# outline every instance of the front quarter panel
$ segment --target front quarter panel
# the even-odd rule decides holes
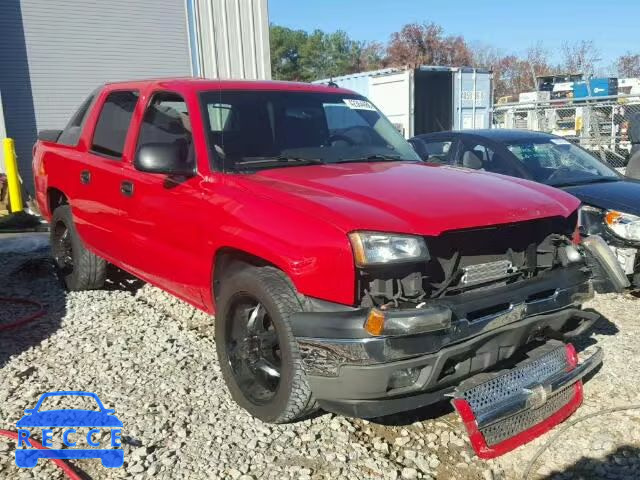
[[[218,177],[221,181],[206,188],[209,192],[205,194],[214,215],[208,225],[211,253],[211,258],[215,258],[216,253],[226,248],[236,249],[263,259],[284,271],[292,281],[299,292],[305,295],[347,305],[353,304],[355,292],[355,271],[351,249],[347,235],[336,227],[309,214],[247,191],[237,186],[231,177],[222,174]],[[207,302],[215,311],[215,302],[212,294]]]

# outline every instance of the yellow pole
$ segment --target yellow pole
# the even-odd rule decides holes
[[[13,139],[9,138],[4,138],[3,143],[4,159],[8,184],[9,197],[11,213],[23,212],[23,205],[20,181],[18,171],[17,160],[15,152],[14,143]]]

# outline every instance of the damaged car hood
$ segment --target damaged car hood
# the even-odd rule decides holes
[[[445,231],[502,224],[556,216],[567,217],[578,208],[579,202],[575,197],[554,188],[521,179],[461,168],[434,166],[411,162],[370,162],[280,168],[234,177],[242,187],[313,215],[326,219],[345,231],[360,230],[391,231],[424,235],[438,235]]]

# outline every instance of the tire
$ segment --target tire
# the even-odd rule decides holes
[[[302,367],[302,362],[297,343],[292,334],[289,318],[293,314],[303,309],[293,286],[287,277],[279,270],[270,266],[260,267],[246,265],[239,269],[232,269],[228,277],[222,279],[217,300],[217,312],[215,327],[215,338],[219,361],[223,377],[234,400],[253,416],[267,423],[284,423],[296,421],[307,416],[314,411],[317,407]],[[250,378],[243,377],[239,371],[250,371],[260,378],[265,376],[262,371],[258,376],[252,366],[257,363],[252,360],[243,361],[248,365],[239,366],[236,352],[243,350],[231,340],[235,330],[242,330],[238,316],[242,317],[242,309],[237,305],[244,305],[250,298],[258,302],[255,312],[264,307],[263,319],[260,323],[267,323],[273,330],[265,329],[267,335],[270,331],[277,339],[278,345],[272,349],[275,353],[271,363],[279,368],[280,374],[272,393],[266,388],[268,395],[263,394],[259,400],[251,394],[253,390],[263,388],[259,379],[253,385]],[[261,344],[253,350],[263,352],[265,347]],[[267,345],[266,352],[272,347]]]
[[[107,262],[87,250],[78,234],[73,221],[70,205],[61,205],[54,210],[51,222],[50,233],[51,252],[60,276],[69,291],[80,291],[101,289],[105,284]]]

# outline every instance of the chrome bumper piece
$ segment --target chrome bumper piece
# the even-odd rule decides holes
[[[558,371],[552,376],[537,383],[534,378],[527,377],[527,368],[523,367],[514,369],[506,374],[521,378],[525,386],[512,386],[514,392],[504,400],[494,404],[476,414],[477,428],[484,429],[513,415],[524,410],[541,408],[554,396],[577,382],[597,368],[603,361],[603,350],[597,346],[595,351],[591,356],[571,370]],[[465,398],[465,392],[457,392],[453,398]],[[500,383],[500,376],[493,380]]]

